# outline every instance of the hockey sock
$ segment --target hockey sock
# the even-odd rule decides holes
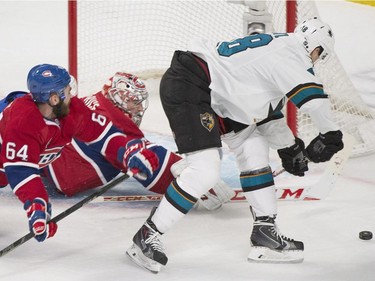
[[[270,167],[265,168],[246,172],[242,172],[240,176],[241,185],[245,196],[257,217],[262,216],[269,216],[277,214],[277,205],[275,193],[275,189],[272,171]]]
[[[194,205],[197,201],[197,199],[188,193],[183,190],[177,183],[175,178],[167,189],[166,193],[154,215],[152,218],[152,220],[157,227],[159,232],[164,233],[172,226],[181,219],[192,209]]]

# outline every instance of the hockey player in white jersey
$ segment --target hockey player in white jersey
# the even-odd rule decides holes
[[[330,27],[316,18],[304,22],[297,27],[294,33],[259,34],[217,43],[204,40],[193,42],[188,51],[176,51],[169,68],[163,76],[160,87],[161,100],[180,153],[185,153],[188,165],[169,186],[158,208],[153,210],[145,223],[132,239],[134,243],[127,252],[131,259],[140,265],[154,272],[158,272],[161,266],[166,264],[168,260],[159,237],[187,214],[199,197],[219,180],[221,138],[235,154],[240,173],[240,181],[245,196],[251,207],[254,223],[250,238],[250,250],[248,261],[267,262],[303,262],[303,242],[294,240],[281,234],[275,222],[277,211],[274,181],[269,162],[269,147],[277,148],[284,167],[287,171],[302,177],[308,168],[307,156],[313,162],[326,162],[337,152],[343,148],[342,133],[332,119],[329,100],[320,81],[314,74],[313,66],[319,59],[323,62],[329,59],[334,47],[334,38]],[[292,102],[301,110],[309,114],[320,133],[306,148],[302,140],[295,138],[287,126],[281,111],[287,99]]]

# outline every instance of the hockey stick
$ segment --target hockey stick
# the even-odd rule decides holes
[[[105,185],[100,189],[85,198],[53,218],[50,220],[56,223],[69,215],[96,198],[100,196],[110,189],[129,177],[129,174],[124,174]],[[16,248],[29,240],[34,237],[34,232],[30,232],[24,236],[11,244],[0,251],[0,258]]]
[[[136,195],[106,195],[97,197],[93,202],[93,203],[106,202],[148,202],[159,201],[163,198],[162,194],[140,194]],[[233,201],[237,201],[241,200],[239,193],[243,192],[240,190],[234,190],[236,194],[235,195],[231,200]],[[273,172],[273,176],[276,177],[281,174],[285,172],[285,169],[281,169]]]
[[[353,137],[347,134],[344,134],[344,148],[333,156],[331,160],[326,164],[325,171],[319,178],[318,181],[307,183],[296,184],[282,183],[282,180],[275,179],[276,193],[278,200],[321,200],[326,198],[335,185],[337,177],[342,171],[351,153],[353,147],[354,141]],[[151,194],[149,195],[116,195],[100,196],[93,202],[149,202],[160,201],[164,195],[156,194]],[[231,202],[243,202],[247,200],[240,189],[235,189],[236,195],[231,200]],[[282,168],[281,170],[273,172],[275,178],[286,171]]]

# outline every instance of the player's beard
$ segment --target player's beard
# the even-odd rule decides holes
[[[69,105],[64,103],[63,100],[60,99],[59,103],[55,106],[53,108],[53,114],[57,117],[55,118],[59,118],[67,116],[69,113]]]

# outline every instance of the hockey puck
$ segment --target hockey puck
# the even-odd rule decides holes
[[[359,232],[359,238],[362,240],[371,240],[373,236],[372,232],[370,231],[363,231]]]

